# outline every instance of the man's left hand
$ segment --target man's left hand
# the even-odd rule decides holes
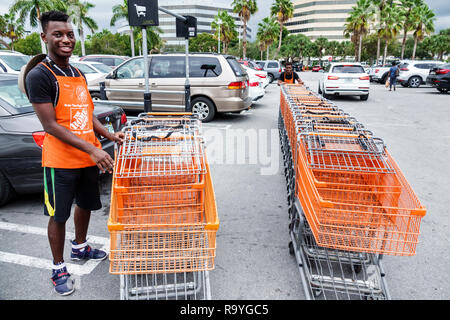
[[[122,145],[123,141],[125,137],[124,133],[120,131],[121,132],[115,132],[111,140],[120,145]]]

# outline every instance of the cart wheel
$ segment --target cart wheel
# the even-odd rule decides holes
[[[312,292],[313,290],[313,294],[315,298],[317,298],[321,296],[323,292],[321,289],[313,289]]]
[[[295,251],[294,252],[294,247],[292,242],[293,241],[289,242],[289,253],[292,255],[294,255]]]

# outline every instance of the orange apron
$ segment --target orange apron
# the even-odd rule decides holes
[[[57,123],[69,130],[80,138],[92,144],[98,148],[101,148],[101,144],[95,135],[93,128],[93,117],[94,105],[90,96],[85,79],[77,69],[79,77],[58,76],[45,64],[41,62],[55,77],[58,83],[58,102],[55,108],[56,118]],[[96,165],[88,154],[64,142],[46,132],[43,145],[42,158],[42,167],[73,169],[78,168],[82,168]]]
[[[294,84],[294,76],[292,73],[292,78],[290,79],[286,79],[286,74],[285,72],[284,78],[284,82],[290,84]]]

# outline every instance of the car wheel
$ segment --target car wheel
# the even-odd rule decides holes
[[[14,196],[15,192],[8,180],[4,175],[4,174],[0,172],[0,206],[2,206],[9,202]]]
[[[192,108],[192,112],[197,115],[202,122],[208,122],[212,120],[215,116],[216,110],[215,112],[215,107],[212,101],[207,98],[203,97],[200,97],[193,99],[191,103]]]
[[[409,87],[416,88],[418,88],[420,86],[421,82],[421,78],[417,76],[415,76],[411,77],[408,81],[408,83]]]
[[[407,87],[408,87],[408,83],[403,82],[399,83],[402,85],[400,86]]]
[[[272,83],[274,80],[274,76],[273,75],[269,73],[268,75],[269,79],[269,83]]]
[[[94,101],[98,100],[102,100],[101,98],[101,94],[98,92],[92,92],[91,95],[92,100]]]
[[[367,101],[369,96],[369,94],[365,95],[361,95],[360,98],[361,101]]]
[[[318,90],[318,94],[322,94],[322,91],[319,83]]]

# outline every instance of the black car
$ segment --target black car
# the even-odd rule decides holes
[[[437,67],[432,68],[426,80],[426,83],[434,87],[439,91],[443,93],[447,93],[450,89],[450,64],[445,64],[445,65]]]
[[[293,63],[293,67],[294,71],[301,72],[303,69],[303,63],[298,62],[294,62],[296,63]]]
[[[0,193],[0,206],[5,204],[17,194],[35,193],[43,191],[43,171],[41,164],[42,145],[44,136],[43,128],[26,95],[19,90],[17,75],[11,75],[1,74],[0,79]],[[94,114],[109,130],[120,131],[127,121],[124,111],[119,107],[95,105]],[[113,156],[114,152],[114,143],[102,137],[98,137],[104,150]]]

